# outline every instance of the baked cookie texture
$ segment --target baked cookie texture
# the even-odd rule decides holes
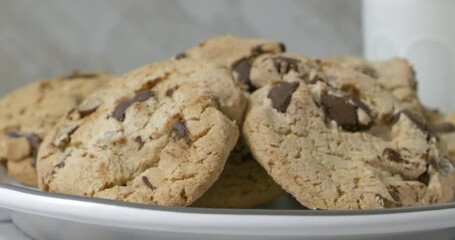
[[[443,114],[443,113],[436,109],[424,108],[424,115],[429,125],[429,129],[436,135],[438,136],[440,140],[447,150],[451,158],[455,160],[455,112],[447,114]]]
[[[281,195],[283,191],[254,159],[249,152],[249,150],[240,139],[234,151],[228,159],[224,170],[217,182],[193,206],[202,207],[233,208],[247,208],[252,207],[272,201]],[[250,91],[254,90],[249,78],[252,62],[258,57],[267,53],[279,53],[285,51],[285,47],[282,43],[265,39],[249,38],[242,38],[228,35],[213,38],[206,40],[197,46],[186,51],[176,56],[177,59],[204,59],[231,71],[237,86],[243,90],[247,97]],[[243,121],[243,114],[241,119],[236,119],[240,129]],[[244,106],[239,106],[238,110],[246,108],[246,101]]]
[[[237,113],[238,102],[245,101],[243,93],[234,84],[230,72],[204,61],[171,60],[148,65],[130,72],[112,82],[109,87],[96,92],[91,95],[57,124],[56,129],[49,133],[44,140],[38,156],[38,176],[40,189],[45,191],[126,201],[132,202],[170,206],[188,206],[201,196],[218,178],[231,151],[237,142],[239,131],[232,119],[238,118]]]
[[[374,79],[364,74],[334,64],[303,56],[287,54],[262,55],[253,62],[251,80],[254,85],[263,87],[252,94],[243,128],[243,135],[253,155],[281,187],[292,195],[303,205],[312,209],[366,209],[387,208],[433,204],[451,201],[454,194],[454,175],[453,162],[438,141],[437,137],[428,129],[422,115],[410,110]]]
[[[280,53],[286,51],[284,44],[280,42],[256,38],[242,38],[229,35],[220,36],[205,40],[197,46],[177,55],[175,59],[182,59],[186,58],[207,60],[219,66],[227,68],[231,70],[238,86],[247,91],[252,91],[255,89],[252,85],[249,77],[252,63],[258,56],[268,53]]]
[[[360,57],[333,57],[325,60],[329,62],[340,64],[342,67],[352,69],[367,75],[377,80],[377,83],[393,93],[394,96],[409,110],[418,113],[419,115],[423,114],[422,104],[421,104],[417,94],[417,84],[415,71],[412,66],[407,60],[400,58],[396,58],[380,61],[368,61]]]
[[[41,142],[45,135],[58,121],[63,116],[71,109],[76,106],[89,94],[95,90],[105,85],[110,81],[111,77],[101,73],[75,72],[69,75],[50,80],[42,80],[31,83],[7,95],[3,96],[0,100],[0,139],[0,158],[6,162],[9,175],[16,180],[21,183],[32,186],[37,186],[35,167],[37,154]]]

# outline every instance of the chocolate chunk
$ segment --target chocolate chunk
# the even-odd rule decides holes
[[[142,176],[142,180],[144,184],[152,190],[153,190],[157,189],[154,187],[146,176]]]
[[[54,145],[55,146],[59,148],[64,148],[69,144],[71,137],[72,134],[77,130],[79,126],[76,124],[70,124],[72,125],[63,128],[59,130],[55,138],[53,143]]]
[[[118,103],[113,112],[111,115],[114,118],[118,121],[123,122],[125,118],[125,111],[132,105],[137,102],[141,102],[145,101],[153,96],[153,94],[150,90],[146,89],[137,92],[135,96],[133,98],[124,100]]]
[[[312,77],[308,83],[310,84],[314,84],[318,82],[318,81],[323,82],[324,82],[324,79],[319,76],[320,75],[315,75],[313,78]]]
[[[23,137],[20,133],[13,131],[9,131],[8,133],[7,131],[7,136],[11,138],[18,138]]]
[[[261,45],[258,45],[256,46],[251,50],[252,56],[256,56],[264,53],[264,51]]]
[[[139,150],[143,148],[142,147],[144,146],[144,143],[141,137],[142,136],[136,136],[134,140],[137,144],[138,142],[139,148]]]
[[[182,59],[188,57],[185,55],[187,54],[183,52],[178,54],[175,56],[176,61],[177,60]]]
[[[271,101],[272,103],[272,107],[278,111],[278,112],[285,113],[290,103],[292,96],[292,95],[296,90],[298,88],[299,84],[298,82],[282,82],[272,87],[267,96]]]
[[[166,96],[171,97],[173,93],[178,87],[179,86],[174,86],[174,87],[167,89],[165,93]]]
[[[455,131],[455,127],[452,123],[448,122],[444,122],[437,124],[431,127],[431,130],[436,133],[450,133]]]
[[[427,170],[418,177],[418,181],[428,186],[430,180],[430,176],[428,172],[428,169],[429,165],[427,165]]]
[[[368,130],[372,126],[373,122],[371,119],[370,109],[362,102],[353,98],[345,96],[336,96],[329,94],[321,94],[321,104],[328,118],[333,120],[346,131],[350,131],[352,132]],[[359,116],[358,109],[360,109],[366,113],[370,119],[367,123],[363,123],[359,120]]]
[[[423,119],[418,116],[412,112],[406,109],[404,109],[396,114],[392,119],[391,121],[392,123],[396,123],[402,114],[406,115],[409,120],[419,129],[423,132],[426,133],[428,133],[428,129],[429,130],[426,124]]]
[[[63,79],[74,79],[81,78],[86,79],[95,78],[99,75],[95,73],[84,73],[76,70],[74,71],[68,75],[60,77]]]
[[[368,66],[365,66],[359,69],[358,70],[364,74],[371,77],[372,78],[377,79],[379,76],[378,72],[373,68]]]
[[[280,75],[284,75],[288,73],[292,70],[293,71],[298,71],[298,65],[300,62],[299,60],[291,58],[285,57],[276,57],[274,58],[273,59],[273,64],[275,68]]]
[[[36,162],[38,151],[39,148],[41,144],[41,140],[39,136],[37,134],[31,133],[32,134],[28,134],[25,136],[31,148],[31,155],[30,162],[33,167],[36,167]]]
[[[173,131],[178,138],[183,138],[185,139],[185,143],[188,144],[192,141],[191,140],[188,135],[186,124],[187,123],[183,120],[180,120],[180,121],[174,124],[173,127]]]
[[[389,192],[389,193],[394,200],[396,202],[400,202],[399,192],[398,187],[390,185],[388,186],[387,187],[387,188]]]
[[[185,136],[186,134],[186,126],[185,121],[181,120],[180,121],[174,124],[173,126],[173,130],[177,137],[181,138]]]
[[[77,107],[78,112],[81,118],[83,118],[91,114],[96,111],[96,110],[102,103],[102,101],[100,100],[95,99],[90,101],[89,101],[82,104]]]
[[[405,162],[409,162],[405,160],[401,157],[401,155],[396,150],[388,148],[386,148],[385,150],[384,148],[383,154],[382,154],[385,159],[395,162],[400,163]]]
[[[284,43],[280,42],[279,45],[281,53],[282,52],[286,52],[286,45]]]
[[[243,83],[249,86],[249,88],[254,90],[251,82],[250,75],[252,64],[252,63],[254,59],[250,58],[244,58],[242,59],[241,59],[234,64],[232,68],[235,73],[237,74],[237,78]]]
[[[63,168],[66,164],[67,159],[70,157],[73,151],[74,150],[70,150],[70,151],[61,157],[59,159],[58,163],[54,165],[54,167],[59,168]]]
[[[141,136],[136,136],[136,139],[135,137],[134,141],[141,145],[143,144],[143,142]]]

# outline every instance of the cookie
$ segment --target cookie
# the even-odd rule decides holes
[[[370,62],[360,57],[333,57],[325,60],[334,63],[338,63],[343,67],[355,70],[367,75],[376,80],[382,86],[391,91],[396,98],[401,101],[404,106],[411,111],[421,114],[423,111],[422,106],[417,95],[417,84],[415,71],[411,65],[407,60],[400,58],[396,58],[380,61],[374,61]]]
[[[218,208],[249,208],[270,202],[281,196],[284,192],[281,187],[274,182],[274,181],[252,156],[249,150],[240,140],[239,143],[228,159],[225,167],[219,178],[209,190],[191,206],[195,207]]]
[[[312,209],[368,209],[387,208],[444,203],[452,200],[454,193],[454,176],[453,163],[428,128],[421,116],[405,108],[404,105],[374,79],[364,74],[332,64],[302,56],[285,54],[280,54],[257,59],[253,65],[257,75],[274,84],[267,84],[252,94],[243,128],[243,135],[253,155],[281,187],[296,198],[303,205]]]
[[[6,161],[9,174],[17,181],[27,185],[33,186],[37,185],[36,176],[35,163],[38,150],[40,144],[45,135],[58,121],[64,115],[83,100],[85,96],[97,89],[107,84],[111,77],[100,73],[92,73],[74,72],[72,74],[51,80],[42,80],[31,83],[5,96],[0,99],[0,137],[0,157]]]
[[[119,200],[139,203],[172,206],[188,206],[206,192],[219,176],[231,151],[237,142],[239,131],[235,123],[227,117],[233,108],[240,107],[232,104],[240,101],[245,96],[235,86],[230,72],[204,61],[172,60],[148,65],[128,73],[111,83],[110,87],[96,92],[85,100],[77,109],[66,116],[44,140],[38,156],[38,177],[40,189],[51,192]],[[219,110],[226,110],[226,114]]]
[[[242,38],[229,35],[225,36],[220,36],[206,40],[197,46],[175,56],[176,59],[184,59],[186,58],[207,60],[219,66],[228,68],[232,71],[235,79],[236,79],[238,86],[247,91],[251,91],[254,90],[249,77],[251,66],[254,59],[263,54],[268,53],[278,53],[286,51],[284,43],[264,39],[252,38]]]
[[[437,135],[447,150],[451,158],[455,160],[455,113],[445,114],[436,109],[424,108],[424,115],[429,125],[430,130],[436,135]]]
[[[271,179],[260,165],[254,162],[254,158],[249,153],[249,151],[241,142],[235,147],[241,151],[234,154],[228,159],[226,167],[219,180],[214,185],[201,199],[196,202],[194,206],[203,207],[234,208],[244,208],[251,207],[274,200],[282,191],[280,187]],[[213,38],[206,40],[197,46],[177,55],[175,59],[200,59],[207,60],[221,67],[229,69],[232,73],[236,81],[236,85],[247,93],[253,90],[249,77],[250,68],[254,59],[265,53],[279,53],[285,51],[285,47],[283,43],[273,41],[264,39],[248,38],[242,38],[228,35]],[[238,125],[241,126],[242,122],[238,120]]]

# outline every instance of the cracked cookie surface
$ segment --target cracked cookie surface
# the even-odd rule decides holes
[[[330,62],[339,64],[343,67],[355,70],[369,76],[374,79],[376,79],[378,84],[391,91],[396,98],[401,101],[404,106],[408,109],[419,114],[423,114],[422,106],[417,95],[417,83],[414,69],[407,60],[400,58],[396,58],[380,61],[368,61],[360,57],[333,57],[326,60]]]
[[[252,81],[262,83],[263,87],[252,94],[243,128],[243,134],[254,156],[274,179],[278,183],[304,206],[314,209],[371,209],[444,203],[452,200],[454,191],[454,174],[452,161],[425,124],[423,117],[409,110],[388,91],[367,75],[329,63],[299,55],[280,54],[259,57],[253,64]]]
[[[204,61],[191,61],[181,60],[160,62],[134,70],[115,80],[110,87],[94,93],[58,124],[56,129],[45,138],[38,157],[38,175],[40,188],[46,191],[119,200],[140,203],[173,206],[186,206],[192,203],[206,191],[220,175],[226,161],[238,138],[238,127],[228,117],[235,118],[234,105],[244,97],[240,90],[235,87],[229,72]]]
[[[45,135],[58,121],[63,116],[72,108],[77,105],[89,94],[108,83],[111,77],[100,73],[78,72],[51,80],[40,80],[29,84],[16,90],[0,99],[0,137],[0,157],[6,161],[9,175],[16,180],[24,184],[36,187],[37,181],[35,166],[38,149],[41,142]]]

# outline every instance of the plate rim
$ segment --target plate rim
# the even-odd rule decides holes
[[[328,237],[343,236],[356,236],[406,233],[442,229],[455,228],[455,209],[452,203],[447,205],[410,209],[389,210],[330,211],[304,210],[245,209],[215,209],[172,207],[154,206],[101,199],[55,194],[0,183],[0,196],[10,195],[10,198],[0,197],[0,208],[8,208],[13,220],[33,215],[38,217],[67,221],[74,223],[103,226],[107,227],[134,230],[168,232],[191,234],[198,234],[244,236],[278,236],[299,237],[324,236]]]
[[[183,207],[161,206],[155,205],[151,205],[96,198],[61,194],[45,192],[35,189],[8,184],[0,183],[0,190],[5,189],[11,191],[30,195],[62,200],[69,200],[79,202],[97,204],[145,210],[149,210],[171,212],[202,214],[234,215],[285,216],[329,216],[333,217],[338,216],[382,215],[419,212],[424,212],[440,210],[455,209],[455,202],[424,206],[420,206],[393,208],[386,209],[364,210],[330,210],[284,209],[239,209],[217,208]],[[0,205],[2,201],[0,197]]]

